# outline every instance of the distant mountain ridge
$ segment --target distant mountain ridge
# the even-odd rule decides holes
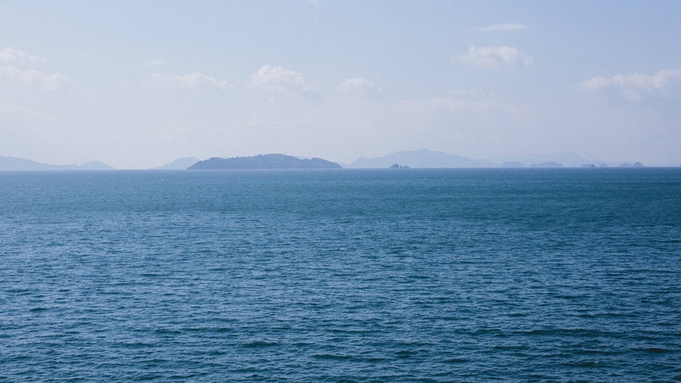
[[[70,165],[54,165],[42,163],[26,159],[14,157],[8,157],[0,156],[0,171],[41,171],[64,170],[113,170],[114,168],[102,162],[98,161],[87,162],[79,166],[74,164]]]
[[[534,164],[533,164],[529,167],[538,168],[560,168],[564,167],[564,165],[560,163],[553,161],[548,161],[546,162],[542,162]]]
[[[338,169],[342,168],[339,164],[318,158],[306,159],[301,159],[296,157],[279,154],[267,154],[248,157],[242,157],[222,158],[214,157],[204,161],[200,161],[189,167],[190,170],[205,169]]]
[[[412,168],[465,168],[488,167],[495,167],[499,165],[490,161],[482,159],[473,159],[441,152],[422,149],[420,150],[396,152],[382,157],[374,158],[360,158],[349,164],[347,167],[352,168],[387,168],[394,164],[405,166]]]
[[[156,168],[156,169],[169,170],[174,170],[187,169],[201,160],[194,157],[187,157],[185,158],[178,158],[171,162]]]
[[[115,168],[111,166],[100,161],[90,161],[92,162],[87,162],[79,166],[77,170],[115,170]]]
[[[592,164],[599,165],[605,162],[601,161],[595,160],[590,160],[573,153],[566,152],[568,153],[556,153],[544,155],[532,155],[510,156],[502,156],[494,157],[493,160],[500,162],[510,162],[522,164],[526,166],[537,167],[544,167],[543,164],[551,163],[552,162],[560,164],[566,167],[580,167],[584,164]]]
[[[565,167],[583,167],[583,165],[592,165],[600,167],[616,166],[617,163],[594,160],[590,160],[571,152],[536,155],[496,156],[492,161],[484,159],[473,159],[457,155],[422,149],[410,151],[400,151],[382,157],[372,158],[365,158],[361,157],[349,164],[343,166],[347,168],[387,168],[395,164],[412,168],[490,168],[494,167],[511,168],[521,168],[525,167],[538,168],[550,167],[554,168]]]

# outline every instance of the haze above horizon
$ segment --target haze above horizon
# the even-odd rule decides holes
[[[681,2],[604,1],[600,2],[515,1],[446,2],[295,0],[257,3],[249,1],[184,3],[118,1],[105,3],[28,1],[0,4],[0,156],[28,158],[44,163],[67,164],[99,160],[118,168],[151,168],[184,156],[197,158],[247,156],[262,153],[284,153],[348,163],[360,157],[378,157],[394,152],[426,148],[473,158],[573,152],[588,158],[610,161],[638,160],[652,166],[681,164]]]

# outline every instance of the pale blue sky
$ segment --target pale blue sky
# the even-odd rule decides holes
[[[479,158],[572,151],[588,158],[612,161],[641,161],[653,165],[681,165],[681,1],[494,1],[490,2],[293,0],[289,1],[172,2],[166,1],[0,1],[0,155],[23,157],[51,163],[79,163],[98,159],[120,168],[154,167],[186,155],[201,158],[277,152],[348,162],[360,156],[373,157],[396,151],[425,148]]]

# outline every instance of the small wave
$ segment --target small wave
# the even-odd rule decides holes
[[[157,329],[156,328],[155,333],[160,334],[179,334],[183,333],[179,330],[169,329]]]
[[[279,343],[273,342],[259,341],[255,341],[253,342],[249,342],[242,345],[243,347],[250,348],[254,348],[271,347],[279,345]]]
[[[397,357],[402,359],[403,358],[408,358],[418,353],[416,352],[418,351],[402,350],[401,350],[396,352]]]
[[[470,361],[470,359],[464,358],[450,358],[452,359],[447,359],[443,361],[446,363],[466,363]]]
[[[643,348],[633,349],[639,351],[643,351],[651,353],[668,353],[678,351],[676,350],[667,349],[661,348],[653,347],[649,347],[647,348]]]
[[[348,355],[344,355],[324,354],[314,354],[313,357],[317,359],[334,360],[348,360],[353,359],[353,357]]]

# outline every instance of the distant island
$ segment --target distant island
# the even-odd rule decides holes
[[[336,163],[318,158],[306,159],[301,159],[296,157],[279,154],[267,154],[248,157],[244,157],[222,158],[214,157],[204,161],[200,161],[189,167],[190,170],[214,169],[340,169],[342,167]]]
[[[563,164],[553,161],[549,161],[547,162],[543,162],[530,165],[530,167],[537,168],[560,168],[564,167]]]
[[[45,171],[68,170],[114,170],[114,168],[100,161],[95,161],[87,162],[79,166],[74,164],[70,165],[52,165],[21,158],[0,156],[0,171]]]
[[[467,168],[494,167],[499,166],[492,162],[481,159],[473,159],[447,153],[421,149],[423,150],[404,151],[396,152],[382,157],[374,158],[360,158],[347,165],[348,168],[386,168],[390,167],[394,164],[401,164],[413,168]]]
[[[421,149],[417,150],[395,152],[382,157],[366,158],[361,157],[350,163],[338,163],[318,158],[306,159],[280,154],[269,154],[246,157],[220,158],[216,157],[203,161],[193,157],[178,158],[169,163],[153,168],[157,170],[218,169],[331,169],[348,168],[352,169],[419,168],[573,168],[606,168],[610,167],[631,168],[646,168],[642,162],[607,162],[596,159],[592,160],[581,157],[573,153],[558,153],[542,155],[508,156],[495,157],[493,161],[482,159],[475,159],[442,152]],[[100,161],[87,162],[80,165],[72,164],[54,165],[16,157],[7,157],[0,155],[0,171],[22,171],[87,170],[91,171],[114,170],[114,168]]]
[[[167,170],[184,170],[188,168],[196,163],[200,161],[200,160],[194,157],[188,157],[184,158],[179,158],[171,162],[154,169]]]

